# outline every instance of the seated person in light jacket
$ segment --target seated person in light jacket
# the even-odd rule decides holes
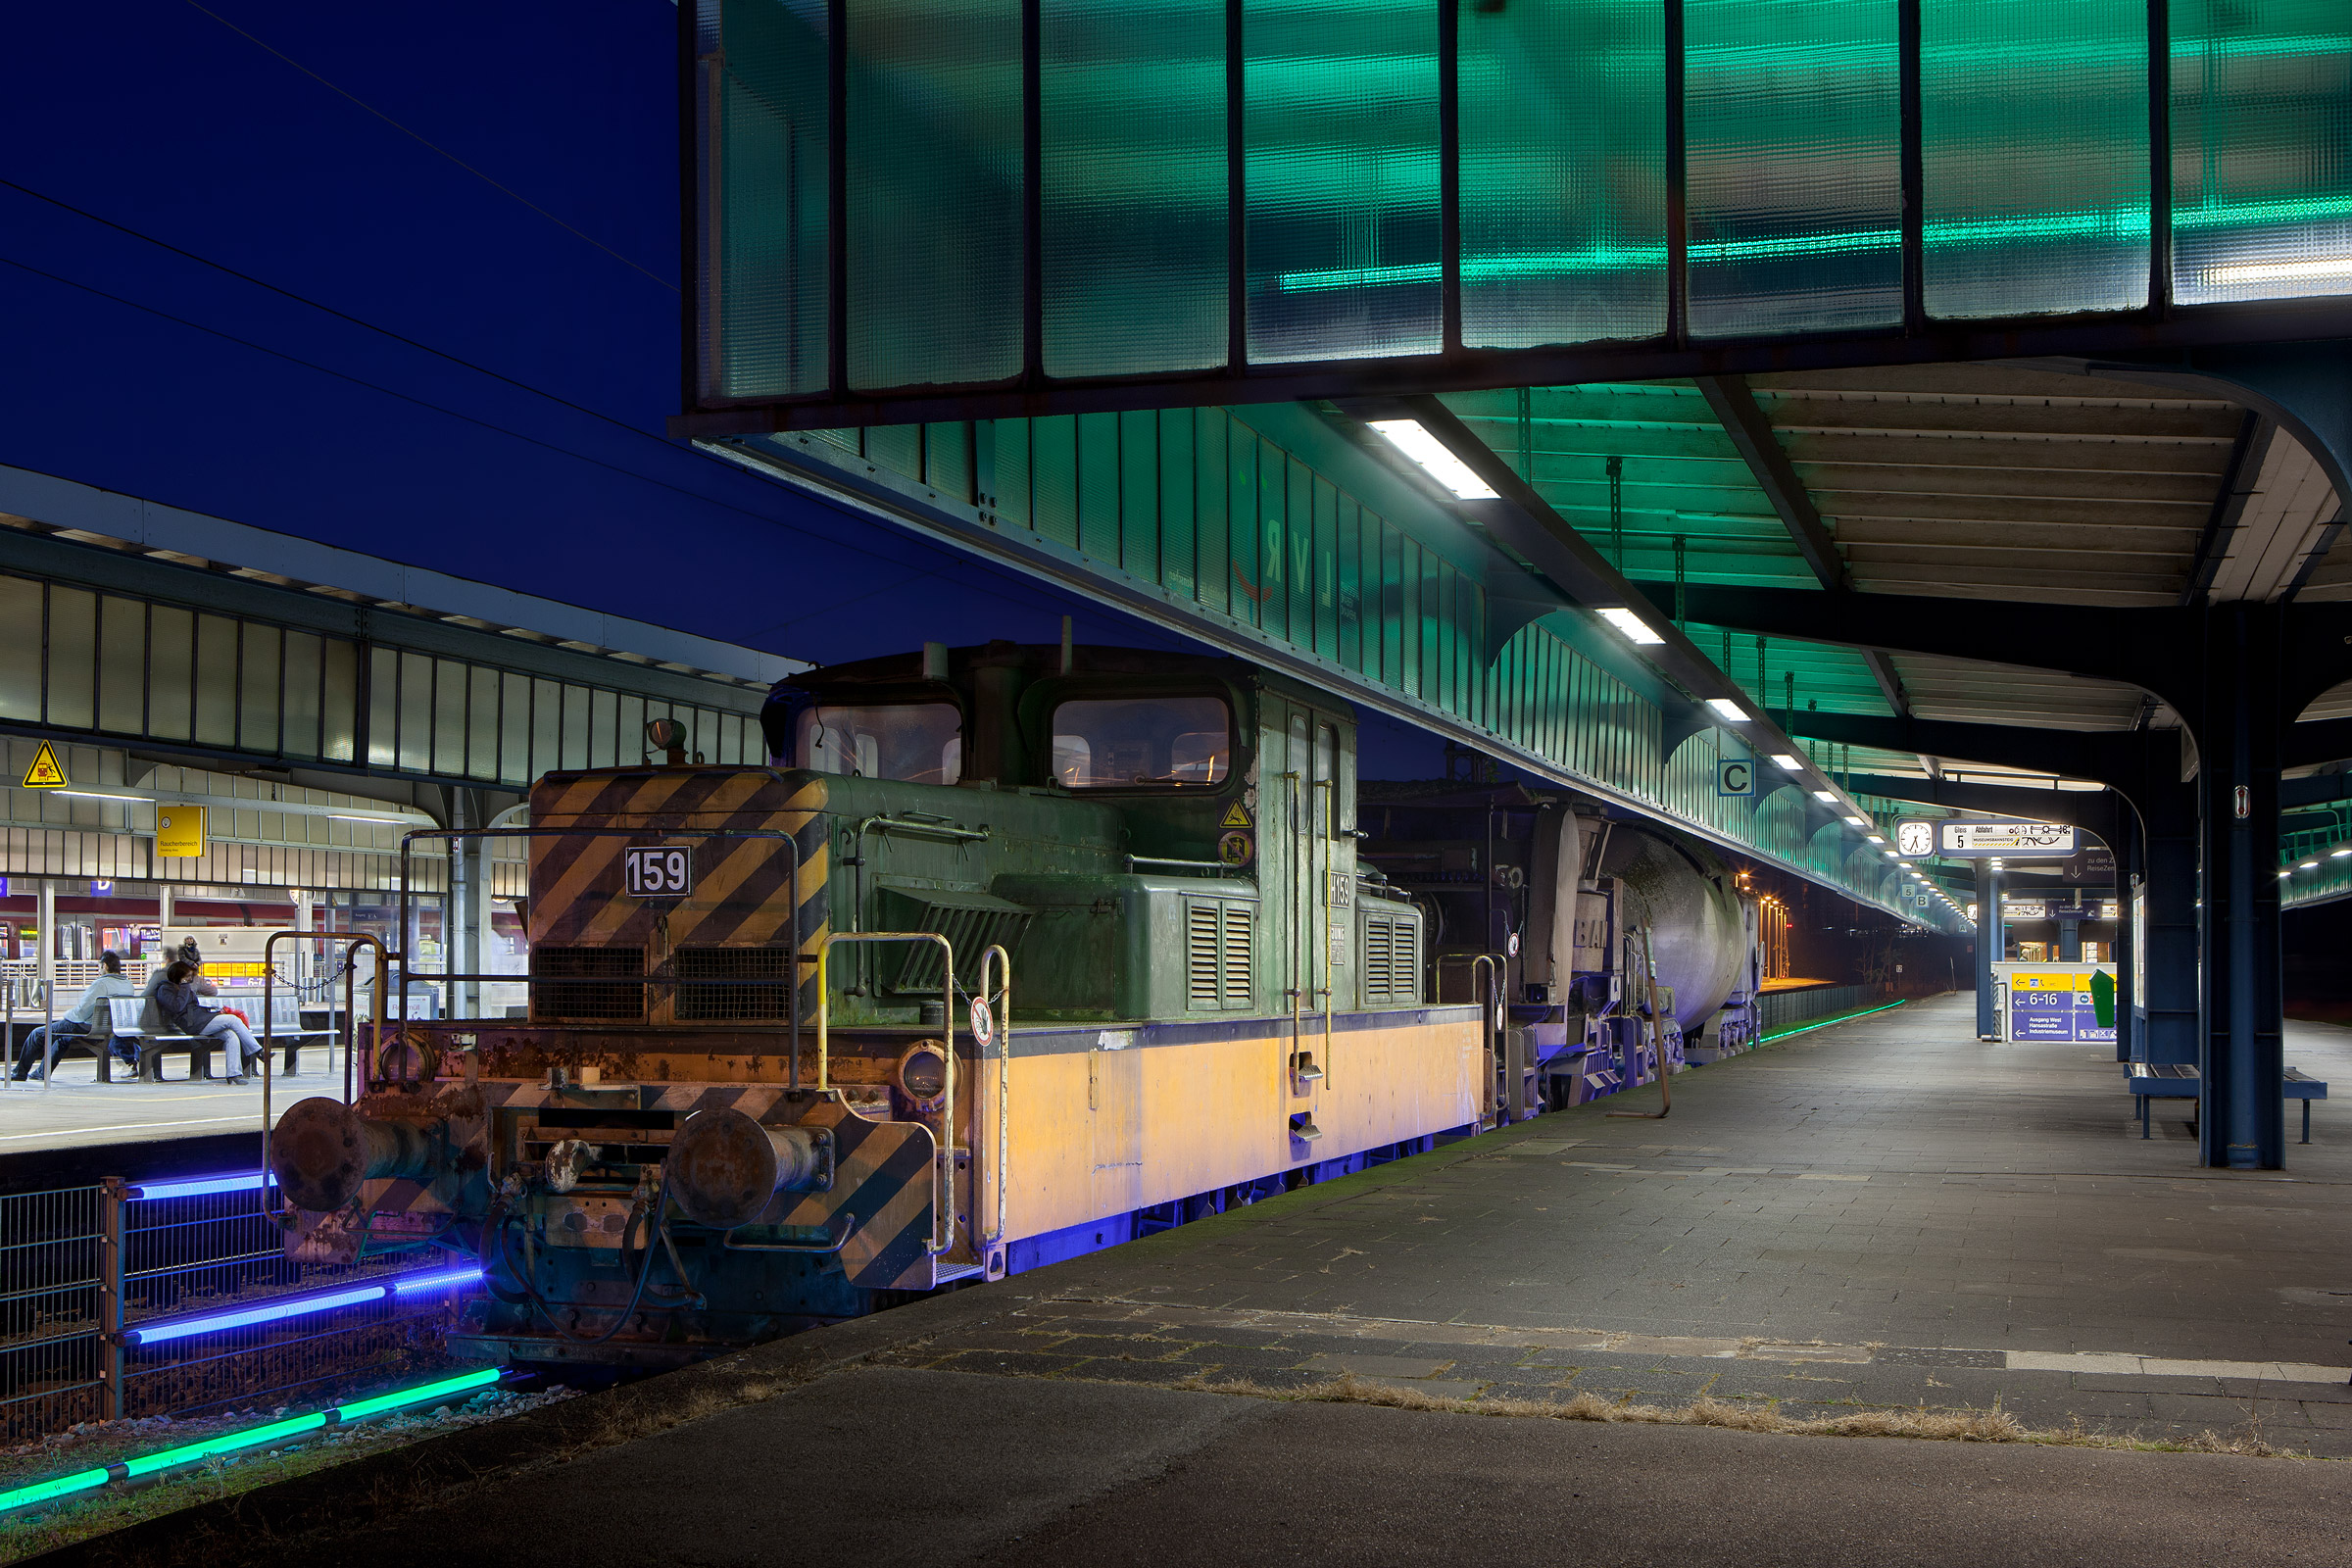
[[[112,1013],[108,1004],[114,998],[127,998],[136,994],[128,981],[122,976],[122,959],[110,950],[101,955],[102,975],[85,990],[75,1006],[65,1016],[32,1031],[26,1037],[20,1052],[13,1078],[24,1082],[37,1062],[44,1079],[59,1050],[69,1040],[86,1037],[94,1050],[105,1051],[112,1044]],[[128,1057],[134,1067],[137,1059],[134,1048]]]
[[[195,967],[183,958],[168,966],[163,983],[154,990],[155,1004],[170,1033],[200,1037],[220,1036],[236,1054],[232,1059],[235,1070],[225,1080],[232,1085],[244,1083],[263,1050],[239,1017],[205,1006],[200,999],[199,980]]]

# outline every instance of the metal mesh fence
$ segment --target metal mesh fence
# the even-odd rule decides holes
[[[0,1196],[0,1441],[17,1442],[102,1415],[105,1403],[105,1202],[101,1188],[88,1188]]]
[[[441,1272],[447,1257],[430,1248],[375,1255],[353,1262],[290,1258],[261,1188],[144,1196],[137,1187],[112,1184],[0,1197],[0,1442],[18,1443],[90,1419],[191,1414],[267,1399],[274,1404],[340,1379],[395,1375],[444,1364],[442,1342],[464,1297]],[[340,1287],[365,1296],[317,1310],[285,1311],[291,1302],[335,1294]],[[433,1273],[435,1289],[402,1291],[400,1281]],[[151,1342],[123,1344],[119,1329]]]

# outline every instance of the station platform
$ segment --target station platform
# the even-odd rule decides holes
[[[0,1193],[36,1191],[81,1185],[114,1175],[128,1179],[179,1177],[252,1165],[258,1158],[263,1094],[259,1079],[243,1086],[178,1076],[185,1058],[172,1058],[164,1083],[136,1082],[119,1067],[114,1083],[98,1082],[94,1060],[87,1054],[66,1056],[46,1088],[37,1078],[0,1085]],[[271,1090],[271,1120],[304,1097],[343,1094],[340,1047],[305,1049],[298,1076],[277,1076]]]
[[[2204,1170],[2183,1126],[2142,1143],[2118,1065],[2097,1047],[1979,1043],[1969,997],[1955,995],[1826,1027],[1678,1077],[1667,1120],[1610,1119],[1607,1109],[1654,1108],[1654,1090],[1549,1116],[998,1284],[972,1288],[145,1525],[103,1544],[112,1561],[149,1561],[210,1539],[237,1561],[313,1563],[321,1539],[348,1564],[407,1562],[461,1528],[478,1552],[583,1565],[667,1560],[690,1539],[698,1561],[762,1560],[789,1531],[792,1560],[1375,1564],[1484,1549],[1553,1553],[1569,1542],[1593,1562],[2078,1562],[2342,1560],[2352,1540],[2352,1469],[2267,1454],[2352,1458],[2352,1134],[2323,1112],[2284,1173]],[[2287,1056],[2319,1077],[2352,1073],[2352,1030],[2294,1025]],[[1861,1432],[1960,1431],[1995,1441],[1942,1442],[1727,1429],[1810,1422]],[[1544,1418],[1581,1396],[1663,1414],[1629,1422]],[[713,1500],[806,1493],[813,1506],[782,1514]],[[356,1529],[346,1501],[379,1498],[378,1524]]]

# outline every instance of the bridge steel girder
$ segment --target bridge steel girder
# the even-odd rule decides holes
[[[2095,836],[2111,847],[2117,847],[2123,818],[2115,792],[2023,790],[2010,787],[1863,773],[1849,775],[1850,786],[1859,793],[1930,806],[2073,825]]]

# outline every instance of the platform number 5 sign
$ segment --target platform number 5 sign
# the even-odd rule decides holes
[[[684,847],[632,847],[624,850],[625,892],[631,897],[679,897],[691,893],[693,882],[690,849]]]

